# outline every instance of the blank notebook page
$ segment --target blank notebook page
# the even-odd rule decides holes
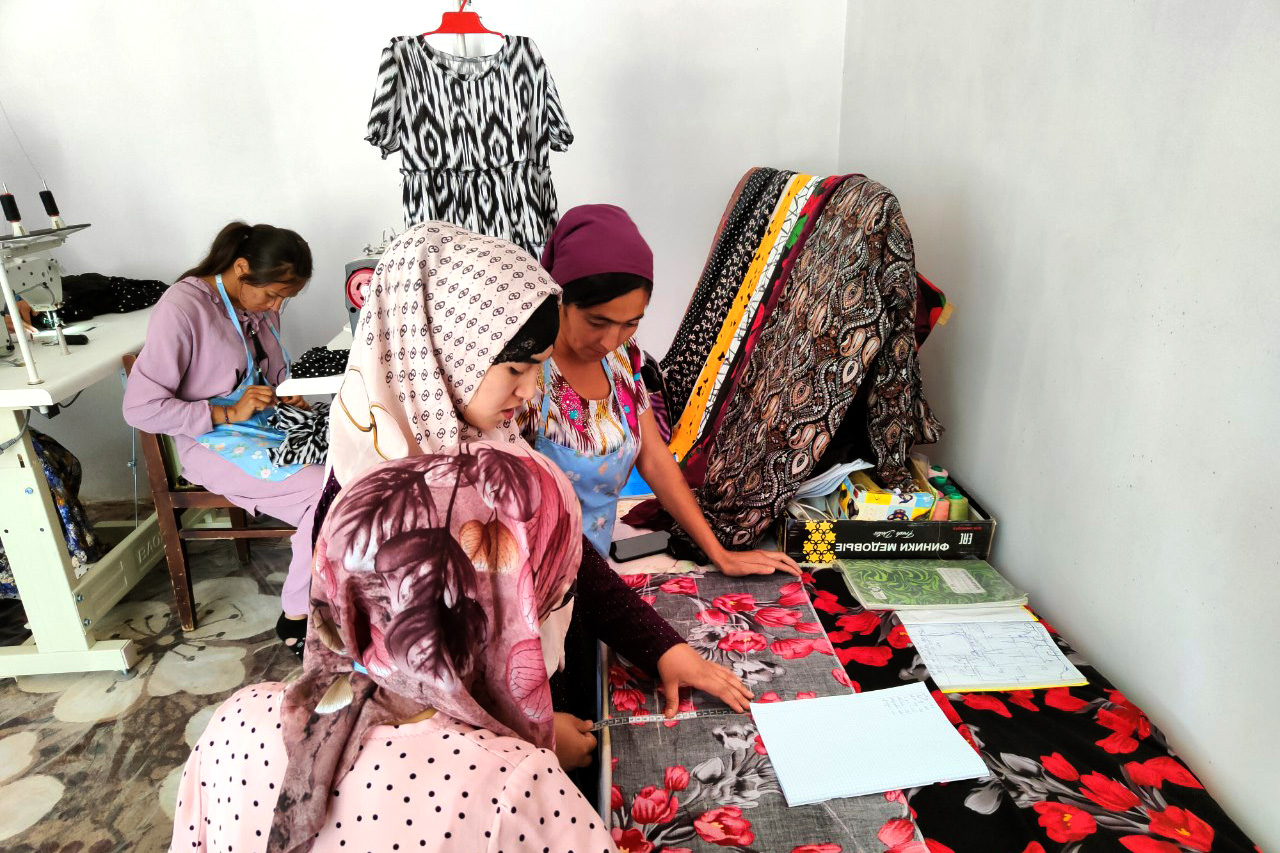
[[[947,781],[985,777],[989,773],[983,760],[946,718],[922,682],[852,695],[751,705],[752,714],[789,806],[805,805],[836,798],[865,795]]]

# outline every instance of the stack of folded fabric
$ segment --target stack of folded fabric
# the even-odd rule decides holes
[[[349,349],[331,349],[323,346],[309,349],[301,357],[291,365],[290,373],[293,378],[309,378],[333,376],[344,372],[349,354]]]
[[[763,168],[750,170],[735,189],[672,348],[661,361],[672,428],[670,444],[718,537],[729,547],[750,547],[782,513],[801,482],[813,474],[821,459],[849,433],[875,457],[877,478],[891,488],[911,481],[906,459],[913,444],[935,442],[942,431],[922,394],[917,345],[948,308],[942,292],[917,278],[911,237],[896,197],[886,188],[862,175],[814,176]]]

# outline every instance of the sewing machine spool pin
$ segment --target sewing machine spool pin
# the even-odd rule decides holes
[[[43,188],[39,195],[47,215],[50,217],[52,230],[57,230],[67,227],[60,214],[56,201],[52,193],[47,187],[47,183],[43,183]]]
[[[29,231],[22,225],[20,212],[15,198],[8,190],[7,184],[0,184],[1,191],[0,196],[0,205],[6,220],[10,223],[12,230],[12,236],[19,237],[27,235]]]

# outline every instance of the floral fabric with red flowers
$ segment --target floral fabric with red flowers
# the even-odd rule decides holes
[[[1046,623],[1053,638],[1090,682],[1082,687],[943,694],[937,689],[898,620],[889,612],[869,612],[858,606],[836,572],[818,572],[814,592],[820,617],[848,680],[863,690],[881,689],[923,679],[950,720],[984,758],[993,775],[986,780],[965,781],[908,790],[906,796],[926,844],[918,853],[1257,853],[1258,849],[1232,821],[1168,744],[1146,714],[1089,665]]]
[[[788,809],[763,741],[748,715],[617,726],[608,730],[613,761],[609,808],[611,832],[618,849],[641,853],[693,853],[697,851],[824,853],[871,851],[878,853],[927,853],[901,791]],[[853,689],[838,665],[803,585],[786,575],[730,578],[714,573],[644,576],[642,594],[654,597],[654,607],[701,655],[734,671],[754,693],[756,702],[792,701],[848,693]],[[624,660],[615,658],[608,671],[611,716],[651,714],[665,705],[656,682]],[[700,693],[681,698],[680,711],[725,707],[719,701]]]

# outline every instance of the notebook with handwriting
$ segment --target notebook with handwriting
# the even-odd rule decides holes
[[[752,703],[752,714],[789,806],[805,805],[836,798],[858,796],[942,782],[985,777],[989,773],[983,760],[945,717],[922,682],[858,694],[774,703]]]

